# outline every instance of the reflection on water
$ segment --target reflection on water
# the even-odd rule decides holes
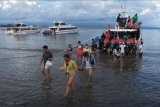
[[[5,107],[11,106],[20,107],[54,107],[52,106],[59,107],[65,106],[68,107],[83,107],[90,106],[95,107],[118,106],[122,107],[127,106],[159,106],[160,98],[159,99],[160,91],[159,92],[160,84],[159,72],[160,66],[159,67],[160,60],[159,58],[160,54],[160,46],[159,42],[160,38],[159,34],[160,32],[159,30],[144,30],[142,31],[144,42],[144,54],[142,58],[132,56],[113,63],[113,56],[102,52],[97,52],[97,56],[96,58],[97,62],[96,69],[93,73],[93,80],[91,84],[87,86],[87,77],[85,72],[81,71],[77,72],[75,80],[74,92],[67,97],[63,97],[66,86],[66,79],[63,72],[58,72],[57,68],[63,64],[63,59],[62,55],[57,54],[64,49],[65,49],[68,43],[76,44],[78,40],[83,41],[95,35],[97,35],[103,31],[103,29],[81,29],[81,32],[78,34],[68,35],[44,36],[39,34],[22,36],[11,36],[7,35],[2,31],[0,31],[0,61],[0,87],[0,106]],[[39,63],[42,55],[42,51],[41,49],[44,44],[48,45],[55,57],[54,64],[52,71],[52,83],[49,84],[42,81],[40,72],[39,71]]]

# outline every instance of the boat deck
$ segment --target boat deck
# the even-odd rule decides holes
[[[134,29],[109,29],[110,31],[115,32],[134,32],[138,30]]]

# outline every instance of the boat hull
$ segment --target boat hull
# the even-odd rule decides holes
[[[28,33],[26,34],[33,34],[40,33],[40,30],[25,30],[23,31]]]
[[[17,32],[15,32],[11,35],[17,36],[18,35],[27,35],[27,32],[21,31]]]
[[[65,30],[57,31],[55,32],[51,30],[47,30],[42,33],[45,35],[57,35],[66,34],[70,34],[79,33],[79,29],[75,29],[73,30]]]
[[[9,30],[5,32],[7,35],[22,35],[33,34],[40,33],[40,30],[23,30],[16,32],[13,30]]]
[[[55,32],[55,34],[53,31],[53,34],[59,35],[64,34],[70,34],[79,33],[79,29],[74,29],[76,30],[64,30]]]

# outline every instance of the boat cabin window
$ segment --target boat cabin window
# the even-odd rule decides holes
[[[19,27],[21,26],[21,24],[17,24],[14,26]]]
[[[26,27],[26,25],[24,24],[22,24],[22,27]]]
[[[57,28],[49,28],[52,30],[57,30]]]
[[[74,28],[59,28],[59,30],[73,30],[78,28],[76,27],[72,27]]]
[[[66,23],[55,23],[55,27],[56,26],[60,25],[58,24],[62,25],[66,25]]]
[[[55,26],[58,26],[59,24],[60,23],[55,23]]]
[[[61,23],[60,25],[67,25],[65,23]]]
[[[17,24],[14,26],[18,27],[22,27],[20,26],[25,27],[27,26],[24,24]]]

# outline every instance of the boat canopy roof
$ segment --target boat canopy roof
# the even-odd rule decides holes
[[[135,29],[108,29],[112,32],[134,32],[138,30]]]

